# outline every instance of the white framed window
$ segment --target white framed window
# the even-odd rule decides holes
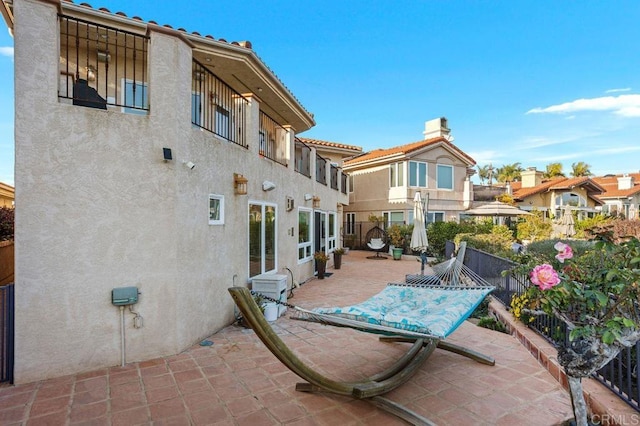
[[[437,185],[437,189],[453,190],[453,166],[449,165],[445,165],[437,164],[437,173],[436,177]]]
[[[390,187],[400,187],[404,186],[404,162],[399,162],[397,163],[390,164]]]
[[[427,223],[438,222],[444,222],[444,212],[427,212],[426,217],[426,219]]]
[[[334,251],[336,247],[337,225],[338,227],[337,218],[337,214],[334,212],[328,212],[327,231],[327,236],[328,234],[327,243],[327,248],[329,252]]]
[[[348,235],[354,235],[356,230],[355,227],[355,213],[346,213],[345,216],[345,234]]]
[[[122,99],[121,104],[124,105],[123,112],[142,115],[148,114],[149,103],[148,102],[148,83],[126,79],[122,79],[122,86],[123,90],[121,92]]]
[[[389,226],[395,224],[404,224],[404,212],[402,211],[389,211],[387,212],[383,212],[384,222],[387,226]]]
[[[250,278],[263,273],[275,272],[277,268],[277,206],[274,204],[252,201],[249,204],[249,276]]]
[[[349,183],[348,184],[348,191],[349,193],[353,193],[354,191],[354,177],[353,175],[349,175],[348,178]]]
[[[298,259],[299,263],[310,261],[312,257],[312,209],[300,208],[298,210]]]
[[[427,162],[409,161],[409,186],[414,187],[427,187]]]
[[[209,225],[224,225],[224,195],[209,194]]]

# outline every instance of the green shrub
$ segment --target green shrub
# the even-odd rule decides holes
[[[478,221],[468,220],[464,220],[459,223],[455,222],[438,222],[430,223],[427,227],[427,231],[429,242],[429,250],[432,255],[441,257],[445,255],[446,240],[455,241],[456,235],[463,233],[472,234],[485,234],[490,233],[493,226],[491,219],[487,220]]]
[[[545,240],[533,242],[528,245],[526,249],[527,253],[533,256],[539,255],[544,256],[545,259],[552,259],[558,253],[554,246],[558,241],[569,242],[565,239],[548,239]],[[573,251],[575,257],[580,257],[594,246],[594,242],[582,240],[571,240],[569,243]]]
[[[14,208],[4,207],[0,207],[0,241],[7,240],[14,240],[14,215],[15,211]]]
[[[508,257],[511,255],[512,251],[511,247],[514,241],[512,232],[505,225],[495,225],[489,234],[471,234],[467,233],[463,234],[459,234],[455,237],[454,241],[458,246],[461,241],[466,241],[469,246],[482,251],[503,257]]]
[[[481,318],[477,325],[481,327],[500,332],[504,333],[508,333],[507,329],[506,329],[505,325],[492,316],[487,316],[482,318]]]
[[[585,238],[591,236],[590,230],[591,231],[611,223],[613,219],[602,214],[598,214],[593,217],[581,220],[577,220],[574,226],[577,234],[573,236],[578,239]]]
[[[546,239],[551,236],[552,228],[552,221],[544,218],[544,212],[535,210],[532,215],[525,215],[517,225],[517,238],[520,240],[536,241]]]

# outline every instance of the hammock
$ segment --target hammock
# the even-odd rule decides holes
[[[296,319],[311,321],[345,327],[349,327],[364,331],[382,334],[418,338],[430,338],[443,339],[452,333],[478,306],[482,301],[494,288],[490,286],[461,287],[429,285],[389,284],[383,291],[359,304],[343,307],[318,308],[311,310],[296,308]]]
[[[377,406],[415,425],[434,425],[429,420],[404,407],[381,396],[408,381],[424,363],[436,348],[447,350],[488,365],[496,364],[492,358],[463,347],[442,340],[454,331],[475,309],[494,288],[463,265],[464,249],[462,244],[457,257],[434,267],[438,275],[409,275],[405,284],[390,284],[381,292],[360,304],[344,307],[308,310],[288,304],[296,313],[294,318],[385,335],[381,340],[391,342],[409,342],[413,344],[409,350],[386,370],[358,382],[336,381],[321,374],[300,360],[278,336],[264,317],[248,289],[244,287],[231,287],[229,291],[247,323],[272,353],[288,368],[307,382],[297,384],[296,390],[309,392],[322,391],[369,400]]]

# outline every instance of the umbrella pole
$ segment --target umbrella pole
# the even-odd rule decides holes
[[[426,260],[426,251],[422,251],[421,254],[421,275],[424,275],[424,271]]]

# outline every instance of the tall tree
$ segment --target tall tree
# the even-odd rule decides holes
[[[576,177],[592,176],[593,174],[590,170],[590,165],[584,162],[577,162],[572,164],[572,169],[571,176]]]
[[[489,169],[490,165],[478,166],[480,165],[477,166],[478,172],[478,176],[480,179],[481,185],[484,185],[486,179],[487,181],[489,177]]]
[[[521,172],[524,170],[519,162],[515,163],[507,164],[500,167],[496,170],[497,174],[496,178],[498,182],[512,182],[516,180],[521,178]]]
[[[551,163],[547,165],[546,166],[546,172],[544,173],[544,177],[547,178],[561,177],[565,177],[565,174],[563,172],[563,165],[560,163]]]

